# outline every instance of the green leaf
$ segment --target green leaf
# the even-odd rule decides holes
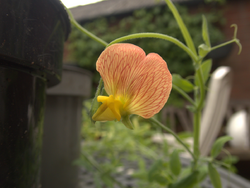
[[[160,174],[156,174],[154,177],[154,181],[158,182],[159,184],[164,185],[168,184],[168,182],[167,178],[163,176]]]
[[[236,164],[239,160],[240,159],[236,156],[232,156],[231,155],[224,157],[222,160],[222,162],[229,165]]]
[[[187,45],[196,56],[197,54],[197,53],[192,39],[189,33],[189,32],[186,27],[178,11],[174,5],[171,1],[172,0],[165,0],[166,3],[172,12],[179,26],[183,36],[187,44]]]
[[[178,176],[180,174],[181,170],[181,164],[178,151],[176,150],[174,150],[170,156],[170,160],[169,163],[171,172],[176,176]]]
[[[209,51],[210,53],[210,48],[205,44],[201,44],[198,48],[199,56],[203,58],[204,57],[208,54]]]
[[[155,162],[151,167],[149,170],[148,175],[148,179],[150,182],[155,180],[154,179],[156,175],[157,173],[158,175],[158,173],[161,169],[163,165],[163,164],[162,160],[159,160],[155,161]]]
[[[198,178],[198,182],[201,182],[207,177],[208,173],[208,169],[206,165],[201,165],[203,166],[199,166],[198,169],[199,173]]]
[[[198,177],[199,173],[198,171],[194,171],[194,172],[188,175],[174,183],[169,186],[169,188],[193,188],[198,182]]]
[[[180,177],[180,179],[189,175],[189,173],[190,175],[192,171],[192,167],[190,166],[187,167],[182,169],[181,173],[179,177]]]
[[[223,167],[224,165],[230,172],[237,173],[238,170],[237,169],[234,164],[236,164],[239,160],[239,158],[238,157],[229,155],[229,156],[224,157],[222,160]]]
[[[203,79],[204,83],[202,84],[206,84],[207,79],[208,80],[210,73],[212,65],[212,61],[211,59],[207,59],[209,60],[203,61],[205,62],[201,64],[200,68],[202,72],[203,76]],[[198,85],[198,76],[199,75],[195,74],[195,85],[199,86]]]
[[[192,83],[187,80],[182,78],[181,76],[177,74],[173,74],[172,77],[172,83],[181,89],[186,92],[190,92],[193,91],[194,87]]]
[[[218,172],[215,167],[214,167],[212,163],[208,163],[208,171],[210,179],[212,183],[215,188],[222,188],[220,176]]]
[[[203,20],[202,25],[202,36],[205,43],[209,48],[211,47],[209,34],[208,30],[208,26],[206,18],[203,14],[202,17],[202,22]]]
[[[211,157],[216,158],[218,156],[222,149],[225,143],[229,141],[230,140],[232,140],[232,137],[227,136],[223,136],[223,137],[218,138],[213,145],[211,151]]]
[[[197,172],[198,170],[197,178],[197,182],[201,182],[207,177],[208,173],[208,169],[207,165],[200,165],[198,166],[197,167]],[[182,170],[180,177],[184,177],[190,174],[192,174],[192,170],[193,170],[191,166],[188,166],[188,167]]]

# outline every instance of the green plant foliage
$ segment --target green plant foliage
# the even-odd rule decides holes
[[[210,49],[207,45],[203,44],[201,44],[198,48],[199,56],[203,58],[204,57],[207,55]]]
[[[181,89],[186,92],[190,92],[193,91],[194,87],[192,83],[187,80],[182,78],[180,75],[174,74],[172,76],[172,80],[173,84],[174,84]]]
[[[214,167],[212,163],[208,163],[208,171],[210,179],[212,183],[215,188],[222,188],[222,186],[220,176],[218,172],[215,167]]]
[[[94,97],[92,101],[91,109],[89,113],[89,117],[92,121],[94,123],[96,122],[92,120],[92,117],[97,110],[101,104],[101,102],[100,104],[97,100],[97,97],[103,93],[104,89],[104,87],[103,89],[104,85],[102,79],[100,79],[98,88],[97,89]]]
[[[208,47],[211,47],[209,34],[206,17],[203,15],[202,18],[203,22],[202,20],[202,33],[203,39],[205,43]]]
[[[126,164],[124,161],[133,162],[138,165],[138,170],[134,171],[131,175],[138,180],[138,187],[149,188],[156,188],[165,187],[173,182],[174,179],[178,179],[182,169],[179,157],[179,151],[170,152],[172,153],[170,158],[165,156],[169,156],[169,151],[174,149],[165,142],[161,145],[156,145],[151,141],[152,136],[159,132],[161,130],[155,128],[148,122],[137,116],[133,116],[131,119],[134,126],[134,130],[127,129],[121,122],[96,122],[94,126],[88,116],[88,112],[91,105],[91,101],[84,102],[83,116],[82,139],[83,139],[82,146],[82,157],[74,162],[75,165],[82,166],[92,173],[96,180],[95,185],[104,184],[110,188],[114,187],[115,182],[112,178],[113,173],[125,173],[123,170]],[[153,162],[150,166],[148,162],[149,160]]]
[[[143,122],[137,117],[132,117],[133,126],[135,126],[133,131],[128,129],[120,122],[96,122],[94,126],[88,116],[88,112],[91,105],[91,100],[84,103],[85,109],[83,109],[83,120],[82,135],[83,141],[81,158],[74,162],[77,165],[83,166],[93,173],[98,182],[101,182],[111,188],[112,188],[114,183],[111,179],[111,175],[117,172],[123,173],[122,169],[124,166],[123,161],[133,161],[138,163],[139,171],[134,173],[135,177],[142,179],[148,183],[148,172],[145,168],[145,158],[150,159],[153,161],[158,159],[164,155],[159,148],[152,144],[151,140],[151,136],[156,133],[157,130],[151,128],[151,125],[147,122]],[[152,182],[148,188],[154,187],[157,182]],[[159,174],[155,176],[158,181],[162,180]]]
[[[200,69],[202,70],[203,76],[204,85],[205,85],[207,80],[208,80],[212,65],[212,61],[213,60],[209,59],[205,61],[201,64]],[[198,83],[198,76],[199,75],[195,74],[195,84],[196,86],[200,85]]]
[[[222,161],[225,165],[226,163],[226,168],[231,172],[235,173],[237,172],[237,168],[234,166],[239,160],[239,158],[238,157],[229,155],[229,156],[226,157],[222,159]]]
[[[196,171],[192,173],[183,178],[176,182],[170,185],[169,188],[180,188],[182,187],[185,188],[183,187],[188,188],[192,188],[198,183],[198,179],[199,173],[200,172]]]
[[[172,173],[176,176],[178,176],[180,174],[181,170],[181,164],[179,156],[179,152],[176,150],[174,150],[170,156],[170,169]]]
[[[214,142],[214,143],[211,150],[211,157],[216,158],[219,154],[223,148],[224,144],[229,141],[232,140],[232,137],[228,136],[224,136],[219,138]]]
[[[156,32],[166,34],[176,38],[185,43],[178,25],[169,9],[165,6],[158,6],[149,10],[143,9],[134,11],[134,12],[123,17],[119,17],[99,18],[90,22],[85,22],[82,26],[105,41],[110,42],[115,39],[129,34],[143,32]],[[143,38],[145,39],[134,39],[127,42],[133,43],[143,48],[146,53],[157,52],[168,64],[169,70],[173,73],[177,73],[185,77],[191,74],[194,72],[191,60],[186,53],[182,53],[181,49],[175,45],[159,39]],[[99,78],[99,74],[95,72],[95,70],[95,63],[99,55],[104,49],[102,45],[91,39],[87,36],[82,34],[79,30],[73,28],[69,40],[70,41],[68,47],[71,52],[72,58],[82,67],[92,71],[95,73],[94,79],[94,83],[98,83]],[[196,46],[203,43],[201,31],[202,29],[202,14],[190,15],[186,7],[182,7],[178,6],[179,13],[182,15],[183,21],[189,29],[190,34],[193,39]],[[217,14],[208,13],[206,17],[209,23],[207,27],[209,28],[211,43],[221,41],[223,36],[219,29],[212,24],[218,23],[221,19],[220,15],[216,13]],[[181,101],[173,99],[168,102],[178,103]],[[173,93],[171,97],[177,94]]]

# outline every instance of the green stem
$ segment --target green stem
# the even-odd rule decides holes
[[[225,162],[217,161],[213,161],[213,163],[219,166],[221,166],[227,168],[227,170],[231,170],[229,169],[233,166],[232,165],[224,163]]]
[[[172,88],[178,92],[180,94],[186,99],[194,106],[196,106],[196,104],[191,97],[188,96],[187,93],[186,93],[181,89],[177,86],[173,84],[172,83]]]
[[[198,57],[193,53],[191,49],[187,47],[187,46],[177,39],[167,35],[158,33],[135,33],[137,34],[132,34],[125,36],[119,38],[114,40],[107,45],[109,46],[116,43],[122,42],[128,40],[139,38],[154,38],[163,39],[171,42],[175,44],[185,51],[196,63],[198,61]]]
[[[214,50],[218,48],[222,47],[231,43],[235,43],[234,42],[239,46],[239,52],[238,53],[239,55],[242,49],[242,47],[238,39],[234,38],[236,39],[233,39],[229,41],[223,43],[215,46],[211,48],[212,49],[210,51]]]
[[[239,49],[238,55],[240,54],[242,50],[242,46],[239,40],[238,38],[237,40],[237,29],[238,29],[236,24],[233,24],[230,26],[235,28],[234,33],[233,39],[229,41],[213,47],[212,46],[211,51],[213,50],[221,47],[234,42],[238,45]]]
[[[200,155],[199,144],[200,127],[201,111],[199,110],[194,113],[194,128],[193,126],[194,132],[194,138],[193,149],[195,158],[194,159],[194,167],[195,169]]]
[[[77,23],[72,14],[70,10],[66,8],[67,11],[71,21],[72,25],[73,25],[83,33],[85,34],[94,40],[98,42],[104,46],[106,47],[108,44],[108,43],[104,41],[95,35],[90,32],[84,28],[79,24]]]
[[[202,109],[203,107],[205,95],[205,90],[202,71],[200,67],[201,61],[197,62],[197,64],[199,66],[196,70],[197,76],[198,74],[199,91],[196,91],[195,94],[195,100],[197,104],[198,104],[195,112],[194,113],[194,120],[193,124],[194,136],[193,149],[195,157],[194,164],[194,170],[196,169],[199,157],[200,157],[200,151],[199,146],[200,146],[199,142],[200,132],[201,114]]]
[[[195,47],[192,39],[187,28],[186,27],[178,11],[174,5],[171,0],[165,0],[166,3],[174,16],[176,21],[177,21],[179,27],[185,40],[187,45],[191,50],[194,54],[195,55],[197,56],[196,48]]]
[[[101,79],[100,77],[99,84],[96,91],[95,96],[92,101],[91,107],[89,112],[89,116],[93,123],[94,123],[96,122],[92,120],[93,115],[94,115],[98,108],[99,108],[100,104],[97,100],[97,97],[102,94],[103,89],[104,85],[102,77]]]
[[[170,129],[154,118],[150,118],[149,120],[150,120],[154,123],[162,128],[174,136],[179,143],[183,146],[192,157],[195,161],[196,159],[196,157],[195,156],[184,142],[180,139],[176,133],[175,133]]]
[[[232,40],[225,42],[221,44],[217,45],[213,47],[212,47],[210,51],[214,50],[218,48],[222,47],[231,43],[233,43],[237,40],[233,39]]]
[[[199,86],[200,90],[200,96],[198,106],[197,104],[197,109],[198,111],[202,109],[203,107],[204,100],[205,96],[205,92],[204,81],[202,71],[200,67],[200,65],[197,71],[198,77]]]

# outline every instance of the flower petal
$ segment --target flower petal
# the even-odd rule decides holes
[[[132,114],[137,114],[145,118],[149,118],[160,111],[163,107],[167,101],[172,87],[172,77],[169,71],[166,63],[158,54],[154,53],[149,53],[146,57],[141,63],[137,70],[138,77],[134,78],[130,86],[127,91],[127,95],[130,100],[127,107]]]
[[[93,116],[92,119],[95,121],[111,121],[116,119],[115,115],[113,113],[109,107],[108,109],[108,106],[106,102],[101,105]]]
[[[134,72],[138,64],[144,59],[146,55],[144,51],[140,47],[130,44],[116,44],[112,45],[105,49],[99,57],[96,64],[96,69],[100,74],[104,82],[104,86],[106,91],[109,95],[113,95],[115,97],[118,95],[126,95],[126,88],[128,88],[130,84],[131,80],[134,76],[138,76]]]
[[[98,102],[102,102],[103,104],[98,108],[96,112],[93,116],[92,119],[95,121],[108,121],[116,119],[117,119],[119,122],[121,118],[120,109],[122,105],[120,101],[115,99],[112,94],[109,97],[105,96],[98,96],[97,99]]]

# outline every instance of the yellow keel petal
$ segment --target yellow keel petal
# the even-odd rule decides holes
[[[105,96],[98,96],[97,99],[98,102],[102,102],[103,103],[108,100],[109,97]]]
[[[113,95],[108,96],[110,97],[104,96],[98,96],[97,99],[98,102],[102,102],[103,104],[98,108],[96,112],[93,116],[92,119],[95,121],[109,121],[117,119],[119,122],[121,118],[120,109],[121,105],[122,107],[122,103],[118,100],[116,100],[113,96]]]
[[[119,109],[121,105],[119,101],[115,101],[111,103],[110,103],[108,107],[109,107],[109,108],[112,112],[114,116],[115,116],[118,121],[120,121],[121,117],[120,110]]]
[[[95,121],[111,121],[116,119],[116,118],[113,113],[110,109],[110,107],[109,109],[106,102],[101,105],[93,116],[92,119]]]

